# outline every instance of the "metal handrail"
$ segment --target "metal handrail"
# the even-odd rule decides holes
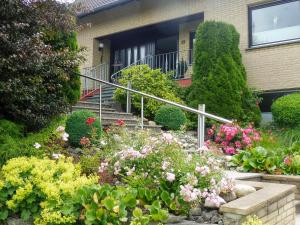
[[[127,91],[127,99],[129,99],[129,93],[133,93],[137,94],[141,96],[141,127],[143,130],[144,124],[143,125],[144,117],[144,97],[150,98],[160,102],[175,106],[181,109],[198,115],[198,133],[197,137],[198,141],[198,147],[202,147],[204,144],[205,122],[206,117],[223,123],[227,123],[231,124],[233,122],[232,121],[212,114],[208,113],[205,112],[205,105],[200,106],[200,104],[198,110],[193,108],[182,105],[178,103],[174,102],[152,95],[132,89],[128,87],[126,87],[107,81],[91,77],[85,75],[79,75],[87,79],[90,79],[96,82],[99,82],[100,86],[99,101],[99,110],[100,118],[101,120],[102,102],[101,84],[103,84],[117,88],[123,89],[123,90]]]

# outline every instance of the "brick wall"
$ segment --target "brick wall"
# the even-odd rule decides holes
[[[155,1],[155,5],[152,0],[141,0],[129,3],[122,6],[81,19],[80,22],[84,24],[91,23],[91,27],[87,27],[79,32],[78,37],[80,46],[85,46],[88,50],[86,63],[82,66],[87,67],[93,64],[97,49],[93,46],[95,38],[103,36],[166,21],[198,13],[204,12],[204,20],[214,20],[227,22],[233,24],[241,35],[240,42],[240,47],[248,77],[248,82],[253,88],[261,90],[272,90],[294,88],[300,88],[300,43],[288,44],[256,49],[248,50],[248,6],[269,1],[255,0],[171,0]]]

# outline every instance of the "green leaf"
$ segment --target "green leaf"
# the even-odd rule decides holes
[[[21,218],[26,221],[27,220],[30,218],[31,214],[29,210],[23,209],[25,210],[22,210],[21,214]]]
[[[108,197],[107,197],[103,200],[102,201],[103,206],[104,205],[106,209],[111,210],[113,210],[114,204],[114,200],[112,198]]]
[[[0,220],[6,220],[8,216],[8,210],[6,210],[0,209]]]
[[[142,211],[140,208],[135,208],[133,212],[133,216],[137,218],[139,218],[143,216],[143,212]]]
[[[171,203],[171,198],[168,192],[167,191],[163,191],[161,194],[161,198],[165,203],[166,205],[170,205]]]

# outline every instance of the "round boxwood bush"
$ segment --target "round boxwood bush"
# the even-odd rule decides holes
[[[102,130],[100,121],[96,117],[96,116],[93,112],[85,110],[80,110],[82,111],[77,111],[72,113],[67,119],[66,124],[66,131],[69,135],[69,141],[72,146],[80,146],[80,141],[82,137],[85,137],[90,138],[92,133],[92,130],[95,129],[95,131],[96,137],[100,137],[101,135]]]
[[[273,104],[271,108],[274,120],[274,121],[278,126],[285,127],[292,127],[299,126],[300,124],[300,93],[295,93],[278,98]]]
[[[186,118],[185,114],[182,111],[182,110],[177,107],[176,107],[168,105],[158,108],[160,109],[156,112],[155,118],[155,122],[167,129],[174,130],[179,130],[181,126],[185,124],[187,119]]]

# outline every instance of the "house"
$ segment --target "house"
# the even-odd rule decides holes
[[[263,102],[261,111],[268,112],[273,99],[284,94],[300,90],[300,0],[279,0],[273,1],[265,0],[83,0],[77,0],[82,2],[86,10],[78,14],[79,24],[91,24],[85,27],[78,34],[79,45],[87,47],[87,60],[83,67],[88,68],[98,68],[99,72],[95,72],[94,77],[101,73],[102,79],[111,80],[111,75],[117,76],[119,71],[126,67],[136,64],[147,64],[154,68],[160,68],[165,72],[173,71],[175,79],[183,86],[191,84],[191,78],[195,32],[199,24],[206,20],[213,20],[226,22],[234,25],[240,34],[240,49],[243,57],[243,61],[247,71],[248,82],[251,87],[262,92]]]

